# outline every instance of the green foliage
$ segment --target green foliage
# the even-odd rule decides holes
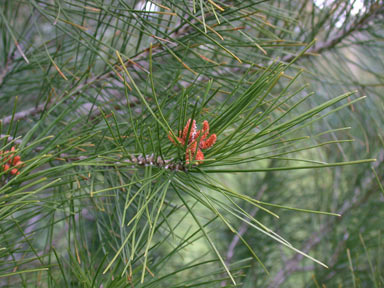
[[[0,103],[1,123],[0,190],[0,286],[7,287],[267,287],[313,286],[382,287],[384,283],[382,272],[383,160],[383,104],[380,90],[384,84],[383,24],[384,6],[380,1],[365,1],[359,12],[355,9],[359,1],[183,1],[68,0],[64,1],[17,0],[0,2]],[[203,121],[208,120],[210,132],[218,137],[216,143],[204,151],[204,159],[200,163],[192,159],[200,148],[192,143],[177,144],[177,139],[189,119],[195,120],[200,130],[197,143],[203,138]],[[23,161],[18,173],[11,171],[15,155]],[[186,127],[186,136],[194,129]]]

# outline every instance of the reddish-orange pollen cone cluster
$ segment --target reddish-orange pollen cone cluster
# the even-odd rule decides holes
[[[9,150],[5,151],[6,152],[0,151],[0,162],[2,162],[6,161],[6,163],[2,165],[2,167],[3,171],[8,172],[9,172],[13,175],[18,175],[20,174],[19,170],[23,164],[23,162],[19,160],[21,159],[19,155],[14,156],[15,147],[12,147],[10,152]]]
[[[205,120],[203,123],[203,127],[201,130],[197,130],[196,122],[194,119],[192,122],[192,126],[190,127],[191,123],[191,119],[189,119],[186,125],[183,130],[184,131],[179,131],[179,137],[176,137],[178,143],[176,143],[172,136],[171,132],[168,135],[169,140],[175,145],[180,144],[184,147],[187,141],[186,158],[186,163],[189,164],[191,160],[196,160],[198,164],[202,163],[204,159],[204,153],[200,150],[206,149],[211,147],[215,144],[216,140],[216,134],[212,134],[212,135],[208,137],[209,131],[209,123]],[[187,135],[189,130],[189,136]],[[199,138],[200,134],[202,136]]]

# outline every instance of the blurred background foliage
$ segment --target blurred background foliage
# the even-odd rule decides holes
[[[19,175],[11,175],[2,166],[0,196],[0,286],[9,287],[384,287],[383,237],[384,195],[384,130],[384,5],[382,1],[366,0],[229,1],[207,0],[128,1],[118,0],[0,0],[0,74],[1,152],[15,147],[24,164]],[[206,118],[218,139],[214,147],[204,151],[205,163],[193,166],[185,163],[185,147],[173,146],[166,136],[171,129],[176,136],[190,117],[196,119],[200,128]],[[1,166],[8,160],[2,155]]]

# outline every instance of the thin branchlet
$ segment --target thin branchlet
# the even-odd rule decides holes
[[[175,171],[182,171],[186,172],[187,171],[187,167],[182,163],[175,161],[177,160],[171,159],[163,159],[161,156],[155,157],[154,154],[148,155],[143,155],[141,154],[136,157],[135,155],[131,155],[129,159],[125,159],[118,162],[116,163],[128,163],[139,166],[153,166],[164,169]]]

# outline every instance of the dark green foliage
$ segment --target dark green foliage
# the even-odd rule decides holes
[[[384,83],[383,23],[384,5],[379,1],[365,1],[360,10],[355,8],[363,1],[226,1],[204,0],[176,1],[71,0],[65,1],[14,0],[0,2],[0,111],[1,115],[0,200],[0,287],[345,287],[383,287],[383,225],[384,125],[382,90]],[[207,119],[211,133],[217,136],[216,143],[204,151],[204,161],[187,161],[201,148],[175,144],[188,119],[195,119],[199,130]],[[13,164],[6,152],[12,147],[24,163],[17,174],[6,167]]]

